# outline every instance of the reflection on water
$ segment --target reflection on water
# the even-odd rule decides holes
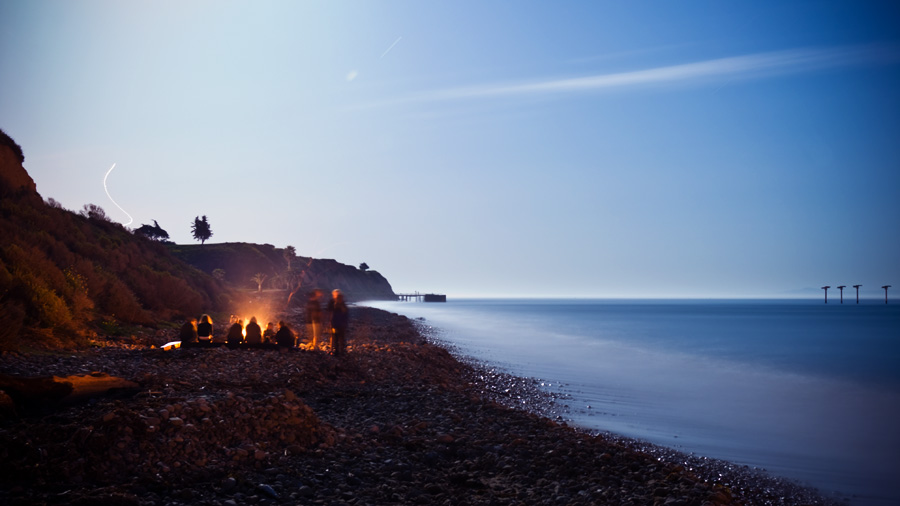
[[[515,374],[542,379],[549,391],[566,394],[567,416],[578,425],[635,437],[683,450],[761,468],[829,490],[858,495],[853,504],[895,504],[900,498],[893,484],[900,480],[900,467],[894,461],[900,449],[900,342],[900,315],[896,306],[867,305],[823,308],[810,302],[764,302],[481,301],[471,300],[436,305],[409,303],[374,303],[370,304],[414,317],[422,317],[442,330],[443,337],[471,356],[503,365]]]

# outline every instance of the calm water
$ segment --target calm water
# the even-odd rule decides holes
[[[900,505],[900,335],[900,305],[873,301],[840,305],[817,300],[735,301],[489,300],[452,300],[443,305],[392,301],[366,304],[426,320],[466,354],[497,364],[518,375],[541,379],[548,391],[567,394],[571,420],[582,426],[638,438],[694,453],[756,467],[815,486],[824,492],[838,492],[851,498],[851,505]]]

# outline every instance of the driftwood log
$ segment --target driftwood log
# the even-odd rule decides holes
[[[3,413],[29,411],[34,409],[45,410],[85,401],[92,398],[113,395],[129,395],[137,392],[141,386],[132,381],[99,372],[93,372],[87,375],[62,377],[56,376],[30,377],[22,377],[0,374],[0,409]]]

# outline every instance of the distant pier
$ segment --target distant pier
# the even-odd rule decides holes
[[[402,301],[431,302],[446,302],[446,295],[442,294],[422,294],[418,292],[408,294],[397,294],[398,300]]]

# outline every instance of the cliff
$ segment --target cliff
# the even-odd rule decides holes
[[[299,287],[301,294],[312,288],[344,290],[349,300],[397,298],[386,279],[375,271],[364,271],[335,261],[293,257],[289,267],[283,250],[270,245],[235,243],[177,246],[154,241],[109,220],[102,209],[92,204],[79,213],[70,212],[51,199],[45,203],[23,165],[24,157],[21,147],[0,130],[0,310],[0,350],[16,350],[25,347],[65,347],[87,345],[93,336],[127,336],[141,330],[137,326],[154,327],[163,322],[178,321],[205,313],[227,314],[237,309],[237,288],[258,288],[252,279],[258,272],[266,276],[266,287],[284,290]]]
[[[226,311],[234,291],[211,277],[172,256],[162,244],[133,234],[120,224],[110,222],[99,207],[94,206],[91,212],[76,214],[52,203],[45,203],[24,167],[21,147],[0,131],[0,284],[0,350],[15,350],[24,347],[63,347],[83,345],[99,331],[105,335],[124,335],[133,331],[135,325],[153,326],[160,322],[217,310]]]
[[[332,259],[316,259],[299,256],[292,259],[289,266],[284,254],[284,249],[269,244],[231,243],[208,244],[202,245],[169,245],[170,251],[177,257],[206,273],[222,276],[225,281],[236,286],[246,288],[258,288],[257,282],[251,279],[258,273],[266,276],[263,288],[270,289],[294,290],[299,284],[301,293],[317,288],[324,290],[341,289],[349,300],[396,300],[396,296],[387,280],[380,273],[371,270],[363,271],[355,267],[340,263]]]
[[[0,195],[5,195],[11,192],[23,192],[33,194],[37,194],[36,186],[33,180],[24,168],[24,157],[22,149],[15,141],[0,129]]]

